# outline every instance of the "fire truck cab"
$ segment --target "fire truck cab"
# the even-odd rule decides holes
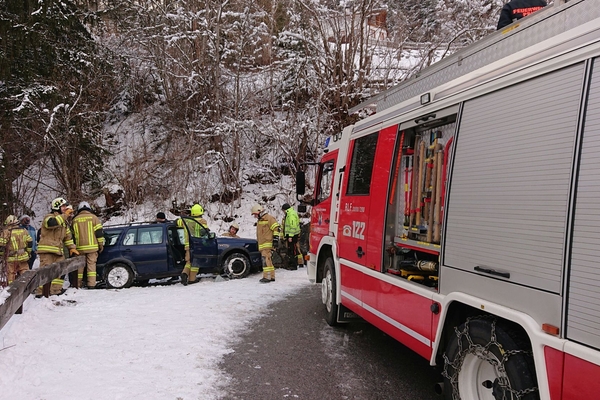
[[[333,325],[358,315],[439,366],[443,380],[439,387],[449,399],[592,399],[600,393],[600,276],[596,261],[600,258],[600,12],[600,0],[577,0],[555,7],[548,7],[444,60],[380,97],[377,113],[328,138],[318,164],[311,213],[309,280],[321,284],[328,324]],[[305,182],[303,172],[299,172],[296,182]]]

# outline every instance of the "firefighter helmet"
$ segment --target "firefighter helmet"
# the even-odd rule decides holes
[[[282,210],[284,211],[292,207],[287,203],[284,203],[282,206]]]
[[[83,209],[86,209],[91,210],[91,207],[89,203],[85,201],[83,201],[79,203],[77,210],[79,211]]]
[[[62,205],[68,205],[68,201],[65,199],[61,197],[58,197],[53,200],[51,204],[51,210],[55,211],[59,211]]]
[[[252,206],[251,210],[251,214],[253,215],[258,214],[258,215],[264,211],[264,208],[258,204],[256,204]]]
[[[236,229],[236,231],[239,231],[240,228],[238,224],[234,222],[234,224],[233,222],[230,226],[230,228],[232,227]]]
[[[198,204],[194,204],[191,208],[190,210],[190,214],[192,217],[196,217],[201,216],[204,214],[204,210],[202,206]]]
[[[4,224],[8,226],[9,225],[15,225],[19,223],[18,218],[14,215],[9,215],[6,219],[4,223]]]

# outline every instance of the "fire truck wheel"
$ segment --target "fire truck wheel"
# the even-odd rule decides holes
[[[226,258],[223,264],[223,271],[228,277],[232,279],[241,278],[247,277],[250,272],[250,262],[244,254],[240,253],[233,253]]]
[[[108,270],[106,273],[106,284],[108,288],[117,289],[127,288],[131,286],[134,278],[133,272],[131,270],[128,266],[122,263],[116,263],[108,268]]]
[[[531,400],[539,399],[539,396],[534,369],[530,368],[533,364],[531,351],[526,349],[525,345],[520,346],[495,319],[471,319],[455,329],[455,333],[447,347],[444,354],[444,388],[446,400],[459,399],[508,399],[515,398]]]
[[[321,286],[322,301],[326,308],[326,322],[331,326],[337,325],[338,306],[335,300],[336,292],[336,283],[334,263],[332,258],[327,258],[324,267],[324,274]]]

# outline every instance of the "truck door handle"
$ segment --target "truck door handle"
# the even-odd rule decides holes
[[[325,223],[329,223],[330,221],[330,219],[325,219]]]
[[[364,255],[367,254],[363,252],[362,247],[359,246],[356,252],[359,258],[360,258]]]
[[[473,268],[475,271],[480,272],[486,273],[492,275],[494,275],[510,279],[510,273],[508,272],[502,271],[498,271],[490,268],[478,266],[477,266]]]

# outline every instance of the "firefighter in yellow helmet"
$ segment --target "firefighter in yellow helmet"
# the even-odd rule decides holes
[[[189,240],[189,233],[191,233],[193,237],[201,237],[203,233],[201,226],[207,230],[209,230],[207,221],[203,218],[204,210],[202,206],[196,203],[190,208],[190,216],[198,223],[186,223],[187,229],[184,229],[184,239],[185,259],[186,263],[181,274],[181,283],[185,286],[189,283],[196,283],[196,276],[199,271],[199,267],[192,265],[191,260]],[[184,227],[184,220],[180,217],[177,221],[177,226]]]
[[[60,197],[53,200],[51,204],[51,212],[44,217],[41,225],[40,240],[38,244],[38,253],[40,261],[40,268],[44,268],[56,262],[64,260],[63,245],[67,247],[70,255],[79,255],[73,240],[71,232],[66,222],[65,213],[69,204],[66,199]],[[63,293],[63,288],[64,278],[60,277],[52,280],[50,291],[50,295],[58,295]],[[42,286],[37,288],[36,297],[42,296]]]
[[[230,225],[228,231],[223,233],[222,236],[225,237],[239,238],[239,236],[237,234],[240,228],[238,224],[234,222]]]
[[[87,268],[87,289],[94,289],[96,285],[96,263],[98,258],[98,254],[103,251],[105,239],[102,225],[100,220],[91,210],[90,204],[85,201],[81,201],[77,208],[77,214],[72,221],[72,228],[77,250],[80,253],[85,255],[86,259],[86,266],[78,269],[78,287],[82,287],[84,273],[84,269]]]
[[[5,226],[0,235],[0,256],[6,256],[7,266],[7,272],[8,284],[10,284],[20,275],[29,269],[28,262],[32,248],[32,239],[27,229],[18,226],[19,222],[18,218],[13,215],[9,215],[4,222]]]
[[[257,218],[257,237],[258,245],[263,261],[263,278],[258,281],[264,283],[275,282],[275,269],[272,261],[271,254],[274,248],[277,247],[280,231],[280,226],[276,219],[265,211],[263,207],[256,203],[251,209],[251,214]]]

